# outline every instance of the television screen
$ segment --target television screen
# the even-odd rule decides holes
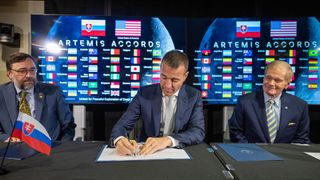
[[[38,59],[38,81],[60,85],[68,103],[80,104],[87,103],[103,103],[118,104],[129,103],[135,95],[139,87],[150,84],[159,83],[160,77],[160,64],[162,56],[168,51],[174,49],[185,51],[186,43],[186,36],[185,31],[186,21],[182,18],[169,18],[147,17],[143,18],[123,17],[97,16],[71,16],[49,15],[31,15],[31,38],[32,50],[31,54]]]
[[[237,98],[241,95],[262,89],[265,65],[275,60],[280,60],[288,62],[292,67],[294,71],[294,76],[286,92],[293,94],[305,100],[310,104],[320,104],[319,70],[320,30],[320,26],[319,19],[315,17],[303,17],[301,18],[271,18],[267,19],[247,18],[217,18],[209,20],[207,19],[194,19],[188,20],[188,32],[194,34],[198,33],[194,38],[188,33],[188,50],[193,59],[190,72],[191,77],[190,82],[196,87],[201,90],[204,104],[236,104]]]

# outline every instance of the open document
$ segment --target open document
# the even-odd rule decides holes
[[[140,156],[141,155],[133,156],[121,156],[116,153],[116,149],[114,148],[109,148],[106,144],[98,155],[96,162],[116,161],[127,161],[146,160],[158,160],[177,159],[190,159],[190,157],[186,152],[184,149],[168,148],[162,150],[150,155]]]

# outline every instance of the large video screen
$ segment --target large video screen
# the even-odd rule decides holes
[[[286,91],[305,100],[310,104],[320,104],[319,70],[320,28],[319,19],[315,17],[305,17],[303,18],[273,18],[267,19],[245,18],[217,18],[209,20],[207,19],[194,19],[188,20],[188,32],[197,32],[201,33],[192,37],[188,35],[188,52],[192,57],[191,84],[201,90],[204,104],[236,104],[237,98],[241,95],[262,89],[265,65],[275,60],[280,60],[288,62],[292,67],[294,71],[294,75],[293,80]]]
[[[31,33],[32,55],[38,59],[38,80],[43,82],[55,84],[59,85],[62,89],[68,103],[80,104],[91,103],[99,103],[118,104],[129,103],[135,95],[139,87],[150,84],[159,83],[160,79],[160,64],[162,56],[168,51],[174,49],[185,51],[186,43],[185,24],[185,19],[179,18],[161,18],[153,17],[137,18],[121,17],[99,16],[70,16],[48,15],[31,15]]]

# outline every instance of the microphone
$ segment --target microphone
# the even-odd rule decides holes
[[[14,124],[14,125],[11,131],[10,135],[8,139],[8,142],[5,149],[1,162],[0,167],[0,175],[4,175],[8,173],[9,173],[9,169],[8,171],[3,165],[8,151],[11,140],[12,135],[14,131],[16,124],[16,120]]]

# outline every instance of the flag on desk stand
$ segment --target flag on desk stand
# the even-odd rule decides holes
[[[18,138],[32,148],[38,151],[47,155],[50,155],[51,147],[51,139],[46,130],[41,123],[32,117],[24,113],[20,112],[17,120],[15,126],[12,136]]]

